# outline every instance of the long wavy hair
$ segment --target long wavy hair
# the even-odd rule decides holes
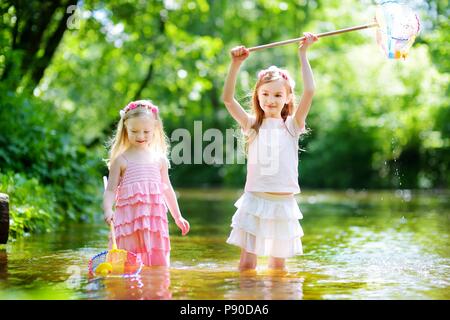
[[[109,157],[106,161],[108,168],[110,168],[111,163],[120,155],[127,150],[130,145],[126,128],[127,124],[127,120],[132,118],[149,117],[155,120],[154,130],[152,130],[152,134],[149,145],[149,151],[153,157],[161,157],[168,160],[169,146],[169,141],[164,131],[163,124],[159,114],[158,108],[152,104],[151,100],[137,100],[129,103],[121,112],[121,117],[118,123],[115,133],[108,143]],[[129,106],[133,106],[132,110]]]
[[[264,111],[261,106],[258,96],[258,92],[260,87],[265,84],[273,81],[282,80],[285,82],[287,90],[287,95],[292,94],[292,99],[282,107],[281,116],[285,122],[286,118],[294,113],[295,99],[294,91],[295,83],[291,76],[289,74],[287,70],[281,69],[275,66],[262,70],[258,74],[258,79],[253,90],[251,104],[251,109],[256,118],[254,123],[251,127],[250,133],[245,140],[245,153],[247,154],[249,144],[256,138],[264,118]]]

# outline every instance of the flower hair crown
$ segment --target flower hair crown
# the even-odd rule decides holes
[[[131,102],[119,112],[122,119],[125,117],[126,113],[137,108],[144,108],[155,114],[155,117],[159,112],[159,111],[158,107],[154,105],[148,100],[141,100],[137,101]]]
[[[259,71],[258,75],[258,79],[260,80],[269,74],[277,74],[285,80],[288,81],[289,85],[293,88],[295,87],[295,83],[291,77],[289,76],[287,72],[275,66],[271,66],[267,69],[266,69]]]

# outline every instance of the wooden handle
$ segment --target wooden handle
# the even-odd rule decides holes
[[[104,189],[106,190],[107,186],[107,177],[105,176],[103,176]]]
[[[347,28],[333,31],[326,32],[318,34],[317,37],[325,37],[339,34],[368,28],[378,27],[378,23],[370,23],[372,24],[368,24],[357,26]],[[253,47],[249,48],[250,52],[268,48],[271,48],[276,46],[280,46],[292,43],[303,41],[306,37],[298,37],[300,38],[296,38],[267,44]]]
[[[112,221],[110,224],[111,237],[112,241],[112,250],[116,250],[117,248],[117,246],[115,234],[114,224]]]

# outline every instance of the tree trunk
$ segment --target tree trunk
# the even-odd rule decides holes
[[[32,88],[34,89],[39,83],[44,74],[45,69],[48,67],[55,52],[67,28],[67,23],[68,19],[72,13],[67,13],[67,7],[71,5],[76,5],[77,0],[69,0],[64,7],[65,9],[64,14],[62,18],[59,22],[57,28],[49,39],[46,44],[44,55],[38,59],[36,61],[33,67],[31,79],[32,81]]]
[[[9,233],[9,199],[8,195],[1,193],[0,194],[0,244],[4,244],[7,242]]]
[[[23,85],[31,90],[37,86],[43,75],[45,70],[49,65],[58,45],[62,39],[64,33],[67,28],[67,20],[71,14],[67,13],[67,8],[71,5],[76,5],[78,0],[69,0],[63,1],[59,0],[33,1],[16,0],[9,7],[14,7],[16,14],[15,16],[16,20],[14,25],[6,32],[11,32],[11,49],[6,56],[5,65],[1,80],[7,80],[11,90],[15,91],[19,85]],[[56,12],[62,10],[64,13],[58,22],[54,19]],[[51,34],[47,34],[49,30],[56,30]],[[40,52],[45,52],[40,56],[38,56]]]
[[[148,71],[146,76],[142,82],[139,88],[135,94],[133,100],[134,101],[142,98],[139,96],[141,96],[142,92],[147,86],[151,79],[153,75],[154,66],[153,61],[152,61],[149,66]]]

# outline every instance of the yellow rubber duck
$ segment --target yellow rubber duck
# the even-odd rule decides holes
[[[112,264],[107,262],[102,262],[104,263],[99,264],[95,270],[95,273],[99,275],[106,276],[111,273],[112,273],[113,269]]]

